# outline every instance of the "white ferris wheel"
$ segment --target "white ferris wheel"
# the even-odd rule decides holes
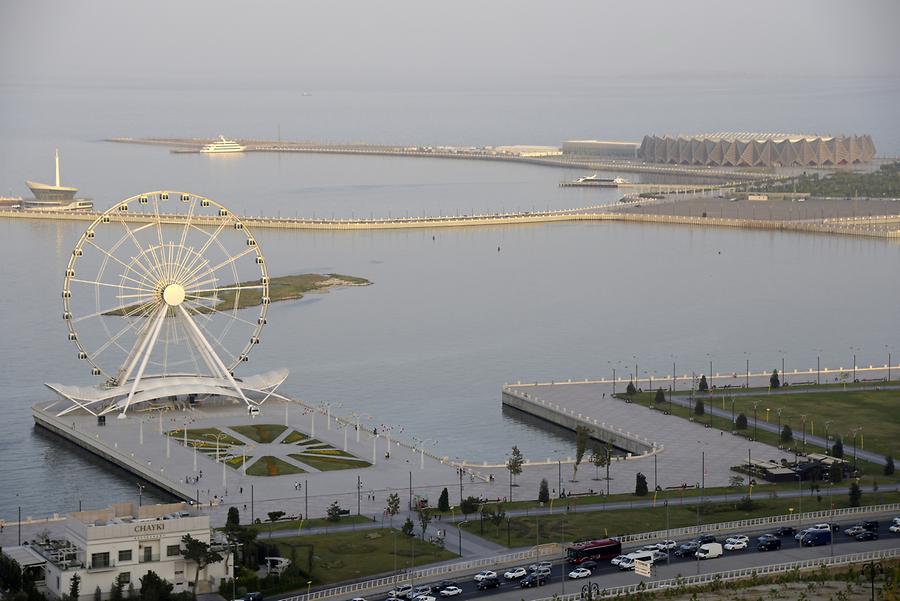
[[[68,337],[93,376],[104,378],[100,386],[47,385],[73,403],[59,414],[81,409],[101,416],[115,411],[123,418],[129,409],[164,400],[228,397],[246,403],[251,415],[287,376],[286,369],[241,379],[235,377],[235,368],[248,361],[251,350],[259,343],[269,304],[269,280],[266,261],[254,237],[235,214],[209,198],[183,192],[154,191],[123,199],[93,221],[76,243],[66,267],[62,296]]]

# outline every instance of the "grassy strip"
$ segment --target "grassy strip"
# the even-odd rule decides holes
[[[363,524],[370,523],[374,520],[363,515],[347,515],[341,517],[340,522],[334,522],[330,521],[326,518],[319,518],[299,520],[287,520],[271,523],[263,521],[262,523],[248,526],[260,532],[261,539],[268,530],[276,531],[308,529],[339,526],[357,524]]]
[[[211,445],[214,450],[216,443],[216,437],[219,436],[219,444],[223,447],[227,445],[243,445],[243,442],[232,436],[216,428],[199,428],[197,429],[187,429],[187,437],[189,441],[199,442],[198,446],[204,446]],[[169,430],[165,434],[171,437],[184,439],[184,429]]]
[[[791,425],[793,432],[793,440],[785,445],[781,442],[779,434],[754,427],[753,400],[767,399],[769,403],[759,402],[757,409],[759,424],[765,423],[765,408],[770,407],[769,423],[779,423],[773,402],[777,399],[799,399],[803,404],[790,404],[792,416],[797,416],[805,412],[823,426],[828,416],[827,411],[833,410],[835,401],[831,399],[831,409],[824,407],[821,413],[818,409],[820,394],[793,394],[753,398],[735,397],[735,417],[743,412],[748,418],[747,430],[735,430],[730,417],[712,416],[708,410],[701,416],[694,415],[693,409],[671,403],[672,416],[690,420],[719,429],[736,436],[751,438],[763,443],[793,451],[804,451],[802,440],[802,429],[798,418],[794,419],[783,409],[781,425]],[[878,400],[885,405],[881,408],[883,424],[877,425],[877,431],[884,433],[883,443],[897,445],[896,431],[900,431],[900,416],[892,409],[887,396]],[[883,466],[858,459],[858,468],[863,475],[874,477],[880,482],[895,483],[900,481],[900,474],[883,475]],[[659,411],[669,411],[669,402],[654,405],[651,401],[654,395],[647,393],[639,393],[632,396],[632,402]],[[863,393],[830,393],[844,397],[846,404],[843,410],[846,414],[852,400],[844,395],[893,393],[895,399],[900,401],[900,391],[867,391]],[[705,408],[711,403],[718,408],[722,408],[722,395],[712,396],[704,398]],[[808,438],[805,452],[823,452],[824,448],[814,445]],[[835,418],[833,423],[844,424],[848,422],[848,417]],[[829,430],[829,440],[833,441],[836,431],[837,425]],[[732,401],[726,396],[725,409],[730,410]],[[825,434],[821,426],[815,429],[820,436]],[[852,462],[852,453],[845,454],[844,458]],[[854,406],[850,411],[855,417],[857,413]],[[852,442],[852,437],[844,439],[845,443]],[[811,419],[807,423],[811,435]],[[873,450],[869,445],[868,450]]]
[[[292,444],[307,440],[309,438],[304,434],[295,430],[282,439],[282,444]]]
[[[306,473],[305,470],[288,463],[276,457],[270,456],[264,456],[246,468],[246,474],[253,476],[274,476],[303,473]]]
[[[290,454],[289,457],[321,471],[329,471],[370,467],[371,464],[365,461],[357,459],[350,459],[342,457],[316,456],[303,455],[299,454]]]
[[[267,444],[272,442],[287,429],[286,426],[275,424],[254,424],[250,425],[229,426],[231,429],[248,438],[262,444]]]
[[[518,547],[563,540],[599,538],[667,529],[666,509],[660,502],[656,508],[651,508],[582,512],[561,512],[550,515],[515,517],[510,518],[508,535],[506,522],[496,526],[486,521],[482,524],[478,518],[461,525],[465,529],[504,546]],[[740,501],[721,503],[708,503],[701,506],[701,523],[723,522],[784,514],[800,510],[800,503],[798,498],[772,499],[754,495],[752,509],[741,508]],[[697,525],[697,506],[669,505],[668,510],[668,527],[675,528]],[[900,502],[900,492],[863,493],[862,501],[864,505]],[[828,495],[803,497],[802,512],[825,510],[830,507]],[[846,494],[832,497],[835,508],[849,507],[849,499]]]
[[[311,565],[311,578],[313,585],[319,585],[359,578],[374,574],[409,568],[425,564],[452,559],[457,556],[446,550],[417,538],[406,536],[396,530],[382,529],[360,531],[344,531],[325,534],[272,539],[272,543],[278,546],[280,556],[289,558],[305,573]]]

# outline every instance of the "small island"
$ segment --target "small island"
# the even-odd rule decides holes
[[[269,295],[270,303],[291,300],[299,300],[307,293],[325,293],[332,289],[347,286],[366,286],[373,283],[365,278],[332,273],[327,274],[302,274],[269,278]],[[214,310],[220,311],[235,308],[236,297],[238,310],[261,305],[262,295],[258,287],[246,290],[224,290],[218,293],[212,292],[205,293],[201,296],[212,296],[217,294],[219,301]],[[130,306],[103,313],[107,316],[119,316],[131,313],[135,306]],[[235,287],[247,287],[259,285],[259,279],[239,283]],[[195,307],[201,313],[208,313],[214,309]]]

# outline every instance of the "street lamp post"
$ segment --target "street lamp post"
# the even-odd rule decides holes
[[[145,486],[139,482],[138,481],[137,485],[139,493],[139,507],[142,506],[142,494],[145,488]]]
[[[754,417],[754,440],[757,440],[758,436],[758,417],[757,413],[759,401],[753,401]]]
[[[828,454],[830,453],[829,440],[829,427],[832,421],[833,420],[825,420],[825,453]]]

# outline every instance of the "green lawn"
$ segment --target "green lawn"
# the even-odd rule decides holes
[[[230,426],[231,429],[259,443],[267,444],[272,442],[287,429],[286,426],[275,424],[252,424],[250,425]]]
[[[341,517],[340,522],[332,522],[325,518],[319,518],[299,520],[289,520],[279,521],[270,525],[267,521],[249,526],[260,532],[260,538],[264,539],[271,526],[271,531],[288,530],[297,530],[301,528],[301,522],[303,530],[314,528],[340,526],[351,524],[357,524],[370,523],[374,520],[363,515],[347,515]]]
[[[229,445],[243,445],[241,441],[216,428],[200,428],[196,429],[187,429],[187,437],[189,442],[193,441],[205,443],[197,446],[211,447],[214,451],[216,444],[216,437],[219,436],[219,442],[222,447]],[[184,429],[169,430],[165,433],[169,436],[175,438],[183,439],[184,435]]]
[[[304,434],[298,431],[294,430],[285,437],[281,442],[284,444],[293,444],[308,440],[308,437]]]
[[[807,433],[824,437],[825,422],[829,420],[829,440],[833,442],[835,435],[842,435],[846,447],[852,444],[851,428],[861,425],[860,448],[895,457],[900,453],[900,412],[895,408],[900,402],[900,390],[845,392],[831,390],[811,393],[787,393],[734,398],[736,416],[743,412],[748,418],[747,430],[736,431],[737,435],[755,437],[763,443],[803,450],[801,415],[807,415]],[[734,429],[730,417],[710,417],[709,411],[701,416],[694,415],[692,410],[673,403],[671,407],[674,416],[697,421],[731,433]],[[777,434],[754,428],[753,402],[757,402],[757,418],[760,424],[766,423],[766,409],[770,409],[768,417],[769,423],[778,424],[777,409],[782,408],[781,425],[789,425],[793,431],[793,441],[783,446]],[[859,460],[859,464],[864,475],[881,476],[883,467]],[[707,407],[711,404],[719,409],[723,408],[722,392],[715,392],[703,399]],[[633,403],[651,407],[652,393],[634,394]],[[821,452],[822,448],[814,446],[808,439],[806,447],[807,452]],[[731,411],[731,397],[726,394],[724,405],[726,411]],[[657,408],[662,411],[668,410],[669,403],[660,403]],[[882,476],[887,480],[895,482],[897,475],[892,477]],[[853,459],[851,453],[844,458]]]
[[[289,457],[321,471],[329,471],[370,467],[371,464],[362,460],[336,456],[314,456],[298,454],[290,454]]]
[[[272,539],[273,543],[278,546],[280,555],[294,560],[300,569],[306,571],[309,562],[312,557],[312,585],[321,585],[345,580],[361,578],[373,574],[382,573],[454,558],[455,554],[416,538],[405,536],[397,530],[383,529],[356,531],[344,531],[318,535],[310,535]]]
[[[263,456],[253,464],[248,466],[246,470],[246,475],[257,476],[275,476],[291,474],[306,473],[305,471],[276,457],[270,456]]]
[[[661,504],[654,508],[583,512],[562,512],[551,515],[518,517],[511,518],[509,524],[509,547],[520,547],[555,541],[595,538],[661,530],[666,529],[666,509]],[[788,514],[791,507],[795,511],[801,510],[798,498],[772,499],[759,494],[754,494],[755,507],[751,510],[737,509],[737,502],[708,504],[701,510],[701,522],[706,523],[722,522],[774,515]],[[697,523],[697,506],[669,503],[669,527],[674,528],[690,526]],[[498,527],[485,520],[483,527],[483,537],[502,545],[507,546],[507,525],[505,521]],[[867,493],[862,496],[863,505],[900,502],[900,492]],[[803,512],[823,510],[830,508],[828,494],[823,494],[820,502],[816,496],[805,496],[802,503]],[[478,517],[470,517],[469,522],[461,526],[474,534],[482,534],[482,525]],[[833,497],[835,509],[849,506],[848,494],[844,493]]]

